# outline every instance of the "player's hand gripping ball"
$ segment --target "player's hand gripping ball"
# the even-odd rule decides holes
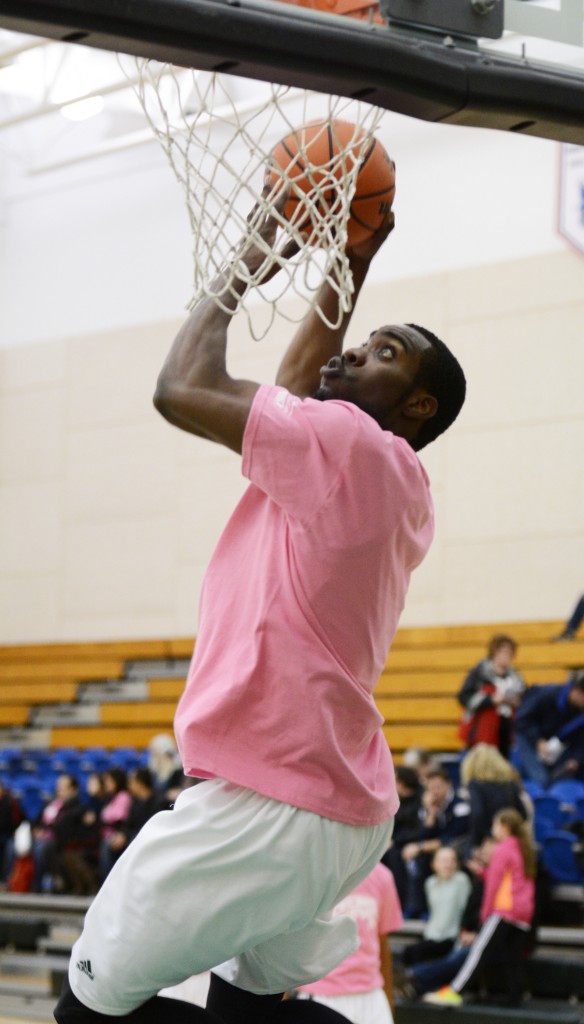
[[[271,154],[270,185],[275,188],[280,180],[289,185],[289,196],[283,212],[287,220],[298,229],[309,244],[319,237],[314,230],[315,220],[338,202],[338,194],[348,174],[358,165],[356,189],[352,199],[347,227],[349,248],[360,243],[376,232],[391,206],[395,193],[395,166],[380,142],[374,136],[364,152],[362,144],[364,132],[354,124],[340,120],[312,122],[293,131],[276,145]]]

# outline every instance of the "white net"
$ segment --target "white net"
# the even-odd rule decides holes
[[[370,105],[333,96],[237,78],[233,76],[173,67],[139,59],[132,63],[131,76],[138,70],[139,82],[134,91],[185,195],[193,239],[193,295],[188,307],[192,309],[203,297],[211,295],[221,305],[211,286],[221,271],[234,258],[243,234],[249,234],[265,252],[267,264],[272,267],[272,279],[258,287],[260,274],[250,274],[238,305],[246,311],[252,336],[257,340],[268,332],[276,314],[294,322],[303,319],[309,307],[315,307],[325,322],[330,323],[317,303],[317,291],[325,277],[340,296],[337,325],[351,307],[353,284],[347,253],[347,229],[360,161],[368,149],[383,111]],[[340,120],[356,126],[352,138],[335,147],[334,156],[318,174],[311,173],[300,128],[317,121],[327,125]],[[298,199],[296,216],[278,215],[278,243],[271,251],[255,229],[282,186],[282,179]],[[298,154],[288,169],[279,168],[269,195],[263,190],[272,152],[280,140],[293,134]],[[300,251],[290,260],[281,252],[292,239]],[[298,184],[299,160],[303,170],[302,191]],[[270,277],[263,265],[261,278]],[[302,303],[288,301],[296,295]]]

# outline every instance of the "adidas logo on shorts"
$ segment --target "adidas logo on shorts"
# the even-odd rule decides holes
[[[91,969],[91,960],[81,960],[77,962],[76,967],[83,973],[87,975],[90,980],[94,980],[94,975]]]

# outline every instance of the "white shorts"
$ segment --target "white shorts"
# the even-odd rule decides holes
[[[393,1018],[390,1006],[385,992],[380,988],[372,991],[337,995],[333,996],[317,995],[310,996],[313,1000],[333,1009],[345,1017],[353,1024],[393,1024]]]
[[[173,810],[161,812],[150,819],[114,866],[87,913],[83,932],[73,948],[68,977],[75,996],[90,1009],[117,1017],[130,1012],[161,990],[211,968],[228,982],[258,994],[275,993],[320,979],[358,947],[355,923],[348,917],[331,918],[329,911],[371,871],[390,843],[393,820],[369,828],[347,825],[271,799],[222,780],[208,780],[180,793]]]

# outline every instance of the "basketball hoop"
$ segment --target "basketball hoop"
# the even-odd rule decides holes
[[[353,282],[346,250],[351,206],[361,162],[369,148],[383,111],[362,102],[261,82],[251,82],[231,75],[173,67],[142,59],[119,58],[129,78],[139,74],[135,93],[184,193],[192,231],[193,249],[193,294],[187,308],[192,309],[202,298],[210,296],[221,306],[221,299],[212,291],[212,283],[234,256],[243,235],[251,232],[254,241],[267,251],[261,275],[273,279],[258,287],[259,281],[250,276],[238,306],[246,312],[252,337],[257,341],[267,334],[277,314],[292,323],[302,320],[310,307],[316,309],[324,322],[335,329],[352,305]],[[293,223],[278,213],[278,241],[270,252],[247,216],[255,205],[259,223],[279,190],[288,185],[295,190],[294,177],[278,167],[278,179],[269,195],[262,194],[271,153],[281,139],[297,132],[298,141],[294,172],[305,157],[298,127],[317,121],[345,120],[355,125],[355,134],[333,159],[330,170],[338,190],[332,203],[330,181],[314,180],[303,201],[311,222]],[[338,319],[332,324],[317,304],[317,291],[325,278],[339,294]],[[293,239],[299,251],[291,261],[283,257],[281,250]],[[289,303],[291,296],[301,297],[302,303]],[[132,60],[132,73],[123,65]]]

